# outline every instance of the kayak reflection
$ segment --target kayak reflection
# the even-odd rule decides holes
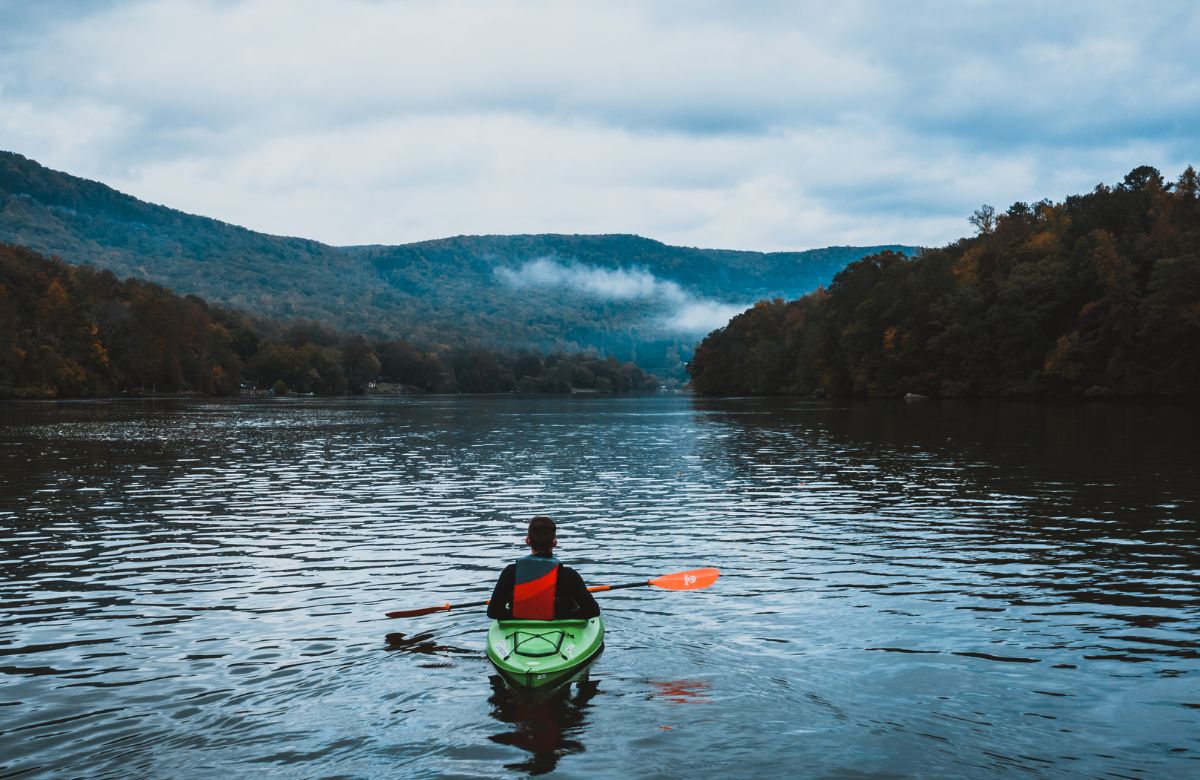
[[[599,690],[599,681],[589,680],[586,671],[573,680],[548,691],[520,689],[510,686],[501,675],[491,675],[492,695],[488,702],[493,705],[491,714],[496,720],[513,725],[513,729],[488,737],[495,743],[517,747],[531,754],[525,761],[506,765],[507,769],[538,775],[553,771],[563,756],[583,752],[585,748],[580,738],[588,722],[587,709]]]

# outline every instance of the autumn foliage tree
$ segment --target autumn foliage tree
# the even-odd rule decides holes
[[[0,246],[0,393],[22,397],[94,396],[121,392],[201,392],[223,395],[237,390],[242,365],[229,329],[239,326],[195,297],[181,298],[158,286],[135,281],[121,281],[109,272],[67,265],[19,247]]]
[[[793,302],[760,302],[702,341],[689,368],[694,389],[703,393],[825,393],[841,396],[895,396],[911,393],[940,396],[1110,396],[1195,394],[1200,387],[1200,184],[1191,166],[1172,184],[1153,168],[1144,165],[1131,171],[1120,184],[1058,202],[1016,203],[1001,215],[987,206],[970,217],[978,234],[914,258],[888,251],[851,263],[824,289]]]
[[[121,394],[191,393],[225,397],[246,390],[336,395],[367,392],[380,380],[413,392],[625,392],[656,389],[659,380],[636,366],[588,353],[543,355],[528,351],[516,353],[481,347],[420,347],[403,339],[373,340],[362,334],[348,334],[317,321],[303,320],[286,323],[211,306],[196,296],[183,297],[157,285],[118,278],[110,272],[64,264],[21,247],[0,245],[0,397],[79,397]]]

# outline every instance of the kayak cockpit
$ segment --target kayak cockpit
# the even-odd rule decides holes
[[[538,687],[560,680],[589,662],[603,646],[604,626],[601,617],[586,619],[545,620],[513,620],[493,621],[488,634],[487,654],[494,665],[509,679],[521,687]]]

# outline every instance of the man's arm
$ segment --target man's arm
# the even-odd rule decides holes
[[[580,618],[585,619],[595,617],[600,614],[600,609],[593,596],[587,589],[580,575],[573,569],[563,566],[560,571],[558,581],[558,605],[561,609],[557,610],[561,617]]]
[[[515,564],[509,564],[503,571],[498,579],[493,591],[487,611],[488,618],[503,620],[512,618],[512,605],[515,582]]]

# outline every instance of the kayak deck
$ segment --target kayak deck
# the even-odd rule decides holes
[[[589,619],[539,620],[513,620],[493,621],[488,633],[487,652],[489,658],[499,671],[518,687],[533,688],[546,686],[561,680],[589,662],[603,648],[604,626],[601,616]]]

